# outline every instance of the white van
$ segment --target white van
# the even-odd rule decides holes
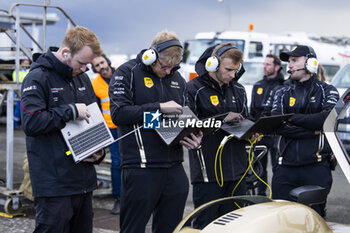
[[[246,72],[241,78],[239,82],[244,85],[247,93],[248,100],[248,104],[250,104],[252,85],[263,77],[263,63],[266,55],[270,53],[278,55],[282,50],[289,50],[294,46],[298,44],[303,44],[312,46],[317,54],[319,62],[325,67],[327,79],[328,82],[340,68],[340,67],[348,62],[341,54],[345,53],[346,49],[345,47],[329,43],[323,43],[312,39],[304,33],[289,33],[281,35],[274,34],[260,33],[251,31],[247,32],[233,31],[224,31],[222,32],[205,32],[197,33],[194,39],[185,41],[185,53],[183,62],[180,71],[183,76],[187,81],[197,76],[194,69],[194,65],[205,49],[213,45],[228,42],[235,42],[235,46],[243,52],[244,65]],[[283,71],[286,75],[286,63],[282,62],[284,67]]]

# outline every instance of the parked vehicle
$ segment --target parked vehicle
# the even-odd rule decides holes
[[[339,92],[339,95],[342,95],[345,91],[346,89],[350,87],[350,64],[347,64],[338,71],[335,75],[331,82],[331,84],[337,88]]]

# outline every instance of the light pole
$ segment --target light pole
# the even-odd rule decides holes
[[[227,3],[223,0],[216,0],[220,3],[225,3],[227,9],[228,11],[228,28],[226,29],[230,29],[231,27],[231,8],[229,4],[226,4]]]

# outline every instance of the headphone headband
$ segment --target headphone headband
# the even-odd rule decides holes
[[[157,54],[164,50],[170,47],[177,46],[181,48],[182,48],[182,46],[179,40],[173,39],[172,40],[168,40],[160,43],[152,47],[144,52],[142,56],[142,60],[143,64],[148,65],[146,66],[153,64],[157,60],[159,55]]]
[[[230,44],[228,44],[218,49],[214,55],[206,59],[205,67],[206,71],[211,72],[215,72],[219,69],[221,56],[227,51],[231,49],[237,49],[236,47]],[[242,70],[242,63],[240,63],[240,65],[236,73],[237,77],[239,78],[244,72],[245,71],[244,68]]]
[[[238,49],[234,46],[229,44],[230,45],[226,45],[222,47],[216,51],[216,55],[219,57],[221,57],[222,54],[231,49]]]
[[[309,55],[308,53],[306,57],[308,58],[311,57],[317,58],[316,54],[314,50],[311,46],[307,46],[309,50]]]
[[[156,48],[157,52],[160,52],[170,47],[177,46],[182,48],[182,46],[180,42],[181,41],[179,41],[175,39],[171,40],[168,40],[158,44],[157,46],[156,44]]]

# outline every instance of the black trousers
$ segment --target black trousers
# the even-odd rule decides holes
[[[228,197],[232,196],[232,192],[238,181],[233,181],[229,182],[224,182],[223,187],[220,187],[216,182],[204,183],[193,183],[193,200],[195,208],[199,207],[199,206],[208,202],[214,200],[221,198]],[[234,203],[231,204],[227,204],[214,206],[209,208],[201,213],[200,215],[196,217],[193,223],[193,227],[197,229],[202,229],[211,222],[222,215],[227,213],[238,208]],[[244,178],[234,192],[234,196],[246,195],[246,187],[245,180]]]
[[[274,168],[272,180],[272,198],[275,199],[291,200],[289,194],[292,189],[305,185],[316,185],[326,188],[327,196],[330,191],[332,184],[332,177],[331,170],[329,165],[329,161],[323,161],[320,163],[304,166],[284,166],[278,165]],[[323,217],[325,217],[325,204],[311,206],[316,211]]]
[[[93,229],[93,220],[92,197],[92,192],[90,192],[85,194],[68,196],[58,197],[35,197],[36,225],[34,233],[91,233]]]
[[[126,168],[122,169],[121,209],[120,218],[120,233],[140,233],[145,232],[145,226],[153,213],[152,230],[153,233],[171,233],[183,218],[183,213],[189,190],[189,182],[182,164],[178,164],[170,168]]]

